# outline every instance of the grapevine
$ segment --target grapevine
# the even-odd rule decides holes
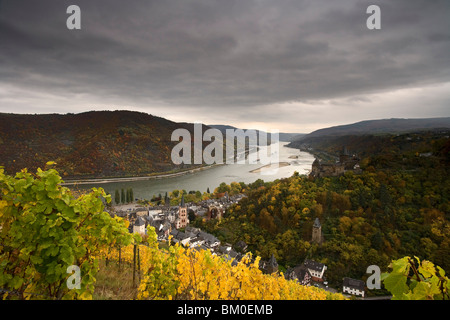
[[[111,218],[109,214],[103,211],[104,207],[103,201],[112,201],[102,188],[93,188],[91,192],[75,198],[69,189],[61,186],[62,181],[56,169],[40,170],[33,174],[24,169],[13,177],[5,174],[3,167],[0,168],[0,288],[3,288],[0,298],[7,299],[35,299],[42,296],[51,299],[91,299],[94,288],[95,278],[98,268],[98,253],[103,249],[115,244],[128,245],[139,239],[129,234],[123,220],[119,218]],[[81,273],[81,289],[69,289],[66,282],[70,274],[65,270],[72,265],[79,266]],[[46,166],[52,166],[54,162],[48,162]]]

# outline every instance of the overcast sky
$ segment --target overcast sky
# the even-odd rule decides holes
[[[25,113],[76,113],[92,110],[113,110],[124,109],[142,111],[176,121],[200,121],[206,124],[228,124],[243,128],[278,129],[283,132],[310,132],[319,128],[371,119],[434,117],[450,116],[450,0],[388,0],[384,1],[346,0],[216,0],[163,0],[70,0],[0,0],[0,112]],[[70,30],[66,28],[67,6],[75,4],[81,8],[81,30]],[[381,9],[381,30],[370,30],[366,27],[367,7],[376,3]]]

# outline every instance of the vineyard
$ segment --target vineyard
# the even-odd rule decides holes
[[[137,299],[192,300],[292,300],[296,299],[307,300],[344,299],[341,294],[332,294],[314,287],[303,286],[296,282],[286,280],[282,274],[265,274],[258,268],[259,258],[253,259],[249,254],[236,265],[206,250],[188,249],[178,245],[170,246],[168,250],[158,249],[155,236],[155,241],[148,245],[132,245],[117,249],[107,250],[101,253],[100,258],[109,263],[113,261],[120,266],[133,265],[133,282],[140,278]]]
[[[112,198],[100,188],[75,198],[67,188],[61,186],[61,178],[56,170],[51,168],[45,171],[38,169],[34,175],[25,169],[13,176],[6,175],[0,167],[0,188],[1,192],[0,211],[0,298],[5,299],[92,299],[100,261],[133,264],[133,282],[141,279],[138,289],[137,299],[343,299],[342,295],[329,293],[313,287],[305,287],[295,282],[285,280],[281,274],[265,275],[258,268],[258,257],[252,263],[250,255],[234,266],[229,262],[206,251],[191,250],[176,245],[163,249],[159,247],[154,230],[150,228],[144,244],[140,236],[128,233],[128,222],[118,217],[112,218],[104,209],[103,201],[110,202]],[[65,270],[73,264],[81,269],[80,288],[68,289],[67,281],[71,275]],[[49,161],[48,167],[55,165]]]
[[[76,300],[92,299],[97,283],[97,277],[102,274],[100,266],[107,268],[109,263],[118,265],[119,273],[128,271],[132,265],[132,286],[136,292],[128,299],[173,300],[343,300],[343,295],[322,290],[312,286],[304,286],[295,281],[285,279],[282,273],[264,274],[258,267],[260,258],[248,254],[236,264],[207,250],[188,249],[176,244],[158,243],[155,231],[151,226],[147,228],[148,234],[144,237],[128,232],[129,222],[104,212],[104,201],[110,202],[112,197],[99,188],[77,198],[66,188],[61,186],[61,178],[55,169],[39,170],[33,174],[24,169],[13,177],[8,175],[0,167],[0,298],[27,300],[35,299]],[[448,299],[449,282],[444,270],[428,261],[418,261],[417,267],[413,259],[407,257],[392,262],[392,273],[383,275],[386,287],[397,299]],[[80,271],[79,287],[68,286],[73,275],[67,270],[76,265]],[[48,162],[50,168],[54,163]]]

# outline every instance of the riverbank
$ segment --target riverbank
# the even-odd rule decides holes
[[[64,186],[68,186],[88,184],[103,184],[117,182],[126,182],[148,180],[161,179],[181,176],[198,172],[213,168],[214,167],[221,166],[224,164],[214,164],[198,168],[190,169],[178,172],[170,173],[164,173],[147,176],[126,177],[108,178],[81,179],[66,181],[60,185]]]

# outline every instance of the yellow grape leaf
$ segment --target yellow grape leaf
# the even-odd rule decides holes
[[[433,263],[429,261],[425,260],[424,259],[418,269],[418,271],[426,278],[428,278],[434,275],[435,275],[435,268]]]

